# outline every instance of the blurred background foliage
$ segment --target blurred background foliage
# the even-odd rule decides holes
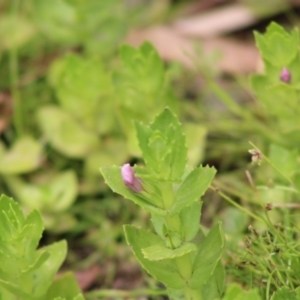
[[[178,114],[183,123],[187,139],[189,166],[206,163],[216,166],[220,173],[215,183],[247,207],[258,207],[256,195],[243,173],[247,167],[255,174],[257,169],[249,165],[250,157],[247,153],[249,139],[266,152],[271,141],[280,145],[270,150],[271,158],[285,155],[292,165],[298,157],[284,147],[294,147],[287,137],[281,139],[275,132],[282,130],[273,117],[276,112],[263,111],[255,99],[255,93],[265,96],[263,89],[252,80],[252,88],[247,77],[248,73],[259,70],[259,60],[253,60],[250,70],[231,71],[237,59],[245,53],[236,51],[237,47],[229,42],[233,38],[254,48],[253,29],[261,31],[272,18],[289,26],[298,24],[297,1],[254,1],[247,0],[233,1],[109,0],[54,0],[50,1],[30,0],[1,0],[0,5],[0,183],[1,191],[19,200],[26,212],[38,207],[41,212],[48,234],[43,238],[54,240],[60,235],[69,239],[70,249],[67,266],[73,269],[84,269],[99,264],[103,269],[96,274],[95,286],[126,288],[132,287],[122,273],[131,274],[136,286],[140,286],[140,270],[123,263],[134,259],[124,242],[121,224],[148,222],[148,216],[135,207],[112,194],[104,184],[98,170],[100,166],[138,162],[140,156],[131,120],[137,120],[147,123],[167,105]],[[191,27],[196,29],[198,13],[203,18],[232,7],[246,10],[250,15],[248,24],[228,26],[228,30],[212,34],[209,38],[224,37],[223,43],[207,49],[210,42],[185,28],[188,20],[195,20]],[[202,224],[209,225],[216,219],[223,219],[226,232],[236,242],[249,223],[249,218],[237,210],[222,203],[218,195],[210,193]],[[195,54],[190,54],[185,45],[179,43],[178,36],[164,50],[156,43],[157,39],[146,30],[150,28],[160,28],[161,39],[169,42],[168,38],[180,33],[180,38],[193,36],[189,43]],[[265,184],[270,172],[266,168],[255,177]],[[138,28],[146,41],[141,44],[139,35],[134,42],[129,36]],[[279,69],[270,67],[270,71],[264,79],[273,81]],[[221,63],[228,53],[227,47],[232,56],[228,63]],[[183,48],[181,56],[167,55]],[[153,287],[157,284],[146,278],[149,287]],[[268,190],[268,200],[275,196]],[[275,186],[278,195],[283,190]],[[227,14],[232,23],[235,17]],[[220,21],[212,16],[215,25]],[[190,64],[185,63],[185,58],[190,58]],[[207,31],[212,29],[208,22]]]

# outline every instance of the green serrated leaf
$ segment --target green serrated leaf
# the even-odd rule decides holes
[[[197,250],[197,248],[195,244],[190,243],[186,243],[175,249],[171,249],[165,246],[164,243],[162,243],[154,245],[141,249],[145,259],[147,259],[151,261],[159,261],[169,259],[173,259],[184,255]]]
[[[104,108],[110,117],[113,109],[111,98],[112,86],[108,73],[104,71],[100,61],[93,59],[85,59],[75,54],[68,54],[53,63],[49,73],[49,80],[54,87],[60,103],[63,109],[73,115],[83,126],[91,131],[97,131],[99,115]],[[107,115],[106,120],[112,125]],[[105,109],[110,105],[110,109]]]
[[[32,280],[32,285],[34,288],[34,296],[38,297],[44,294],[48,289],[52,283],[54,277],[65,258],[67,253],[67,244],[65,240],[58,242],[42,248],[37,251],[37,253],[42,252],[48,252],[49,256],[46,262],[39,267],[39,269],[34,271],[31,276]]]
[[[77,280],[75,276],[72,272],[67,272],[55,279],[48,290],[47,293],[45,300],[51,300],[55,297],[64,297],[64,299],[69,299],[78,300],[83,299],[81,294],[79,295],[81,291],[80,290]]]
[[[124,66],[127,72],[127,77],[128,83],[130,82],[132,86],[136,83],[135,89],[139,90],[147,94],[156,93],[158,92],[162,85],[164,80],[164,70],[163,63],[156,50],[149,42],[144,42],[139,49],[137,49],[131,46],[127,45],[122,46],[120,50],[120,56],[122,60]]]
[[[148,127],[142,124],[136,123],[136,129],[140,147],[148,169],[153,171],[156,176],[168,180],[179,180],[183,175],[186,163],[187,151],[185,144],[185,137],[182,131],[182,127],[177,118],[169,109],[165,109],[161,114],[157,116],[153,123]]]
[[[1,286],[7,291],[13,295],[14,296],[10,299],[18,299],[17,296],[20,299],[25,300],[32,300],[32,295],[24,292],[20,289],[19,285],[17,284],[12,283],[13,281],[11,282],[5,281],[1,279],[0,280],[0,286]]]
[[[186,207],[199,200],[204,194],[209,187],[217,171],[213,168],[200,166],[189,173],[182,183],[179,187],[175,195],[175,200],[174,204],[170,210],[170,215],[176,214]]]
[[[240,286],[236,284],[231,284],[228,288],[225,295],[222,299],[225,300],[262,300],[257,290],[256,289],[252,289],[248,291],[244,291],[241,286]]]
[[[127,199],[132,201],[136,204],[142,207],[146,210],[152,213],[160,215],[166,215],[167,212],[161,208],[154,205],[144,196],[148,192],[144,191],[140,193],[136,193],[125,186],[122,180],[121,175],[121,171],[120,167],[114,166],[109,167],[105,167],[100,169],[103,176],[107,185],[116,193],[121,195]]]
[[[184,287],[185,283],[183,279],[180,275],[175,264],[171,260],[157,261],[150,261],[144,258],[144,256],[141,250],[150,246],[161,243],[162,240],[158,236],[143,229],[138,229],[133,226],[125,225],[124,229],[127,242],[131,247],[136,257],[144,269],[152,276],[159,281],[160,281],[170,288],[179,289]]]
[[[222,230],[221,224],[220,223],[213,227],[203,241],[199,244],[198,248],[199,250],[195,259],[193,266],[192,277],[190,281],[189,280],[190,287],[195,289],[202,285],[207,283],[207,282],[212,275],[214,271],[216,266],[221,258],[225,244],[225,242]]]
[[[20,208],[14,200],[4,195],[1,195],[0,200],[0,235],[1,239],[6,240],[8,240],[12,238],[12,236],[18,234],[21,230],[25,221],[25,218]]]
[[[253,33],[255,34],[256,43],[259,48],[264,59],[268,61],[272,64],[281,67],[287,66],[295,57],[298,53],[299,38],[299,34],[297,29],[295,29],[289,34],[279,25],[273,22],[267,29],[266,33],[263,35],[257,32]],[[290,51],[286,51],[287,48]]]

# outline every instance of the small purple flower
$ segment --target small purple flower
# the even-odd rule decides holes
[[[121,173],[122,179],[125,185],[135,192],[138,193],[139,193],[144,190],[143,189],[141,181],[141,179],[136,177],[133,169],[128,163],[124,165],[123,165],[121,169]]]
[[[280,74],[280,79],[281,81],[286,83],[290,83],[291,79],[291,74],[287,68],[285,67],[283,67]]]

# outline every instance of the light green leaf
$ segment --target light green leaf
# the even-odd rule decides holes
[[[162,178],[168,180],[179,180],[183,175],[186,163],[187,151],[185,144],[185,137],[182,130],[182,127],[177,118],[169,109],[165,109],[161,114],[157,116],[153,123],[148,127],[139,123],[136,123],[136,129],[140,147],[148,169],[153,171],[153,172],[158,178]]]
[[[51,300],[55,297],[64,297],[64,299],[74,299],[72,300],[79,299],[77,300],[83,299],[81,295],[77,295],[81,292],[76,278],[73,273],[69,272],[67,272],[55,279],[51,285],[47,292],[47,297],[46,295],[45,300]]]
[[[0,46],[0,50],[9,50],[23,45],[32,39],[36,33],[35,27],[31,22],[20,15],[10,16],[3,14],[2,13],[0,21],[0,38],[1,42]]]
[[[235,284],[231,284],[228,288],[225,295],[222,299],[223,300],[262,300],[257,290],[256,289],[252,289],[248,291],[244,291],[239,285]]]
[[[26,183],[18,177],[10,176],[3,177],[8,185],[13,191],[23,205],[28,209],[28,208],[32,209],[36,208],[43,212],[47,211],[51,213],[64,211],[73,203],[77,195],[78,189],[78,185],[76,175],[74,171],[68,171],[56,174],[54,178],[49,179],[49,180],[46,184],[36,185]]]
[[[37,115],[40,126],[46,137],[49,141],[52,146],[57,150],[70,157],[79,158],[85,157],[91,153],[95,152],[98,148],[100,144],[100,140],[97,134],[93,133],[86,129],[80,126],[80,124],[70,115],[56,106],[45,106],[39,110]]]
[[[220,223],[213,227],[203,241],[199,244],[198,248],[199,250],[195,259],[193,266],[192,277],[189,284],[194,289],[198,288],[204,284],[206,284],[209,279],[212,275],[214,271],[216,266],[221,258],[225,244],[225,242],[222,230],[221,224]]]
[[[116,137],[102,142],[101,147],[97,152],[93,153],[86,158],[85,163],[85,171],[90,174],[99,176],[99,168],[114,164],[121,165],[125,163],[129,159],[129,155],[126,146],[125,140]]]
[[[0,279],[0,286],[13,295],[11,299],[12,300],[19,299],[17,298],[24,300],[32,300],[32,295],[28,293],[23,292],[18,285],[13,283],[13,281],[10,282]],[[5,300],[8,300],[6,297]]]
[[[165,217],[156,214],[152,214],[151,217],[151,221],[156,233],[163,239],[165,238],[166,229],[165,218]]]
[[[295,150],[288,150],[280,146],[274,145],[276,144],[271,144],[269,151],[269,158],[272,163],[282,175],[288,178],[291,178],[298,169],[299,168],[298,159],[298,152],[295,148]],[[279,176],[278,174],[277,177]]]
[[[24,217],[23,213],[18,205],[13,199],[8,197],[4,195],[1,195],[0,200],[0,213],[1,217],[0,218],[0,237],[3,239],[10,239],[13,234],[17,234],[22,228],[25,221],[25,217]]]
[[[299,41],[299,36],[298,29],[295,28],[290,34],[285,31],[281,26],[273,22],[268,26],[267,31],[264,35],[260,34],[257,32],[253,33],[255,34],[256,43],[261,52],[264,59],[268,61],[272,64],[281,67],[287,66],[295,57],[299,53],[298,49]],[[290,51],[286,51],[287,48]]]
[[[176,264],[174,264],[172,260],[156,261],[150,261],[144,258],[144,256],[141,251],[141,249],[157,244],[161,243],[161,238],[143,229],[138,229],[134,227],[129,225],[125,225],[124,227],[127,243],[131,246],[134,253],[136,257],[144,269],[152,276],[159,281],[163,283],[168,287],[176,289],[184,288],[185,284],[183,279],[180,275],[177,269]]]
[[[229,207],[224,211],[223,216],[223,226],[225,233],[226,235],[226,233],[234,237],[240,237],[239,234],[245,231],[246,228],[249,223],[249,217],[245,213],[234,207]],[[262,199],[266,199],[263,196]]]
[[[199,126],[198,124],[189,123],[185,123],[184,122],[183,127],[186,137],[186,143],[188,151],[187,153],[188,159],[188,164],[190,167],[194,167],[196,165],[202,160],[205,147],[205,142],[207,131],[203,126]]]
[[[142,193],[137,193],[129,189],[123,182],[121,176],[121,168],[116,166],[109,167],[105,167],[100,169],[103,176],[107,185],[116,193],[121,195],[127,199],[132,201],[136,204],[142,207],[151,213],[161,215],[166,215],[166,211],[152,204],[149,196],[146,191],[140,192]]]
[[[17,140],[10,150],[5,153],[0,159],[0,173],[5,174],[20,174],[30,172],[36,170],[40,166],[42,158],[42,145],[30,137],[24,137]]]
[[[201,203],[197,202],[194,202],[194,203],[180,211],[181,228],[183,235],[185,241],[190,241],[195,237],[199,230],[200,221],[201,213],[202,201]]]
[[[78,32],[73,29],[76,24],[76,11],[75,7],[69,4],[65,1],[55,0],[51,2],[45,1],[34,0],[33,2],[35,10],[34,16],[36,23],[41,31],[46,35],[46,37],[65,44],[70,44],[74,43],[77,39]]]
[[[70,207],[75,200],[78,192],[78,185],[75,171],[67,171],[57,175],[51,183],[49,187],[51,196],[47,204],[51,212],[58,212],[63,211]]]
[[[215,175],[216,170],[207,166],[205,167],[200,166],[189,173],[182,183],[179,187],[175,195],[175,200],[174,204],[170,210],[170,214],[172,215],[176,214],[186,207],[199,200],[204,194],[209,187]]]
[[[156,50],[149,42],[144,42],[139,49],[137,49],[131,46],[127,45],[122,46],[120,52],[120,56],[126,71],[127,71],[127,78],[129,84],[130,82],[133,87],[135,83],[135,89],[139,90],[147,94],[156,93],[160,90],[164,80],[164,70],[163,63]],[[124,99],[125,102],[127,99]]]
[[[154,245],[141,249],[145,259],[147,259],[151,261],[159,261],[168,259],[172,259],[188,254],[188,253],[196,251],[197,249],[196,245],[191,243],[186,243],[175,249],[171,249],[165,246],[163,242],[162,243]]]
[[[110,110],[106,110],[106,114],[111,117],[113,110],[111,95],[112,93],[112,85],[108,73],[104,71],[104,70],[99,60],[93,59],[85,59],[75,54],[69,54],[64,57],[54,62],[50,69],[49,76],[49,80],[54,87],[60,103],[63,109],[73,115],[85,127],[96,132],[98,125],[98,120],[102,109],[103,109],[110,105]],[[110,122],[107,117],[108,122]]]
[[[52,283],[54,277],[60,267],[66,256],[67,252],[67,245],[65,240],[58,242],[42,248],[37,251],[37,253],[42,252],[47,252],[50,254],[49,257],[45,263],[41,265],[39,269],[35,270],[31,275],[32,281],[32,285],[34,288],[34,296],[38,297],[43,295],[48,289]]]

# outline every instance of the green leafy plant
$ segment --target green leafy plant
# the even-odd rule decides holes
[[[169,109],[165,109],[149,126],[136,122],[135,126],[140,147],[145,163],[145,167],[137,166],[133,168],[128,164],[121,167],[106,167],[100,169],[106,182],[114,192],[118,193],[140,206],[151,214],[151,220],[155,233],[129,225],[125,225],[124,229],[127,241],[140,263],[152,276],[166,285],[171,298],[176,299],[181,295],[187,299],[211,299],[223,293],[224,273],[220,261],[224,247],[224,237],[219,223],[206,235],[200,228],[199,223],[201,215],[201,204],[199,200],[209,187],[216,171],[209,167],[198,167],[191,170],[187,165],[187,151],[182,127],[177,118]]]
[[[66,274],[54,280],[55,275],[66,256],[67,246],[65,241],[61,241],[41,248],[36,250],[43,231],[43,223],[39,213],[36,209],[30,213],[25,217],[17,203],[12,199],[2,195],[0,199],[0,233],[0,294],[2,299],[12,300],[21,299],[52,300],[60,296],[78,300],[83,299],[79,294],[80,290],[73,274]]]

